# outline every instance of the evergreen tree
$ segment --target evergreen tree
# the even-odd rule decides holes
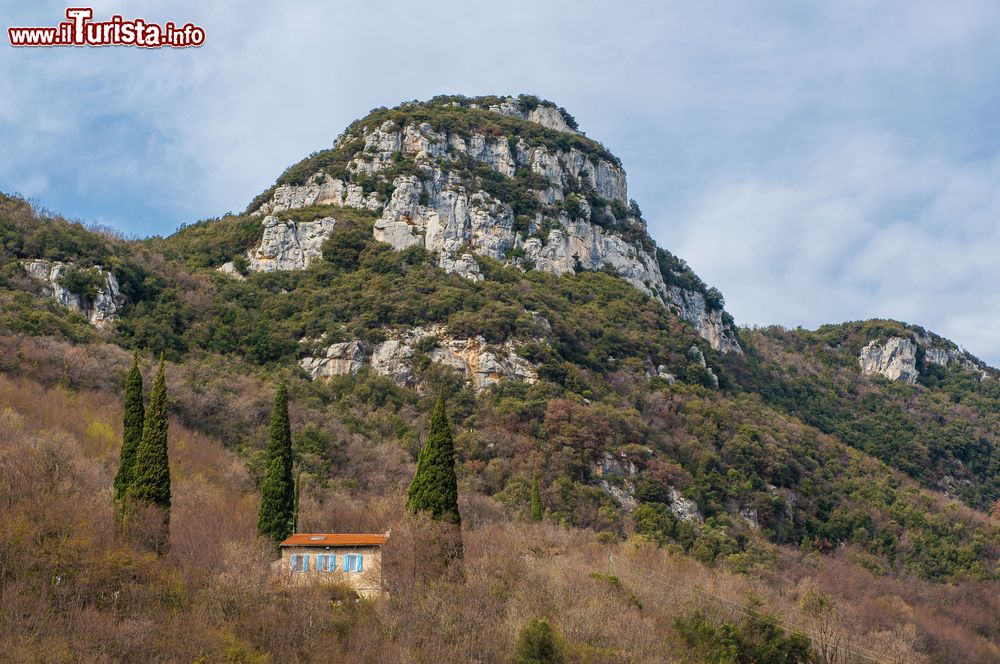
[[[429,434],[424,446],[419,455],[417,468],[408,490],[407,506],[411,511],[428,513],[434,519],[460,524],[458,501],[457,480],[455,470],[455,450],[445,408],[444,397],[440,396],[431,417]]]
[[[521,631],[512,658],[512,664],[560,664],[564,661],[558,641],[547,619],[531,620]]]
[[[128,494],[132,499],[169,509],[171,501],[171,488],[167,441],[168,436],[167,403],[164,362],[161,358],[150,397],[149,406],[145,413],[142,437],[135,454],[131,484]]]
[[[138,350],[133,354],[133,362],[125,380],[123,438],[120,455],[120,465],[114,481],[114,495],[117,515],[122,516],[125,510],[123,503],[133,478],[136,453],[142,439],[144,422],[143,381],[139,365]]]
[[[292,473],[293,458],[288,408],[287,385],[282,382],[277,389],[271,416],[268,446],[266,452],[266,466],[258,522],[258,534],[279,543],[291,534],[295,516],[295,488]]]
[[[299,511],[301,483],[301,476],[302,472],[300,466],[295,473],[294,486],[294,492],[293,515],[291,525],[291,532],[297,532],[298,530]]]
[[[171,483],[169,470],[167,404],[164,361],[162,355],[151,392],[149,406],[146,410],[142,438],[136,451],[131,482],[126,494],[129,512],[137,511],[152,507],[160,511],[157,531],[149,535],[154,548],[161,551],[166,544],[169,525],[169,513],[171,502]]]
[[[540,496],[539,478],[536,474],[532,479],[530,500],[531,502],[531,518],[533,521],[540,522],[543,518],[543,513]]]

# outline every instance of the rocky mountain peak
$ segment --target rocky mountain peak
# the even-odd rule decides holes
[[[367,211],[374,216],[373,236],[399,250],[417,246],[435,255],[439,267],[472,280],[483,279],[478,260],[481,256],[521,267],[565,275],[588,269],[611,271],[670,308],[693,325],[715,350],[740,352],[731,320],[724,312],[721,294],[707,286],[680,260],[654,245],[638,205],[628,198],[626,175],[619,158],[579,131],[571,114],[551,102],[524,95],[517,97],[437,97],[427,102],[409,102],[392,109],[380,108],[352,124],[329,150],[318,152],[287,170],[276,184],[252,203],[248,211],[261,215],[264,231],[261,244],[246,257],[251,270],[303,269],[315,255],[336,222],[338,207]],[[288,219],[290,211],[316,210],[313,218]]]

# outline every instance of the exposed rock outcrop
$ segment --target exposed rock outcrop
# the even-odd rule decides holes
[[[568,133],[581,133],[570,126],[562,112],[554,106],[540,104],[529,110],[524,110],[518,100],[513,97],[508,97],[499,104],[488,106],[489,110],[506,116],[517,117],[536,123],[547,128]]]
[[[355,207],[376,210],[381,206],[374,191],[366,195],[361,186],[346,183],[342,180],[330,177],[321,172],[314,175],[302,186],[286,185],[277,187],[272,196],[258,211],[266,216],[280,212],[315,205],[331,205]]]
[[[709,368],[703,353],[698,347],[697,345],[692,345],[687,354],[689,359],[693,362],[699,364],[707,373],[710,385],[706,385],[718,390],[719,387],[719,381],[718,377],[710,367]]]
[[[638,474],[638,469],[634,461],[630,460],[624,452],[620,453],[617,458],[611,452],[605,451],[601,457],[593,464],[592,471],[598,480],[600,488],[613,497],[628,513],[639,505],[635,495],[634,477]]]
[[[268,272],[286,270],[299,270],[307,268],[311,261],[322,255],[322,245],[336,224],[336,220],[332,216],[308,222],[281,221],[275,216],[268,216],[263,219],[264,232],[260,245],[250,256],[249,269],[254,272]]]
[[[482,337],[458,338],[447,335],[444,325],[410,328],[393,334],[388,339],[372,347],[369,354],[367,345],[359,341],[331,344],[321,356],[303,358],[299,364],[314,378],[357,373],[367,362],[374,372],[387,376],[402,385],[414,385],[415,381],[412,361],[417,353],[425,353],[432,362],[452,367],[465,373],[474,388],[479,391],[506,379],[536,382],[537,374],[533,366],[517,354],[515,345],[510,341],[500,345],[488,344]]]
[[[367,347],[362,341],[352,341],[350,342],[336,343],[327,347],[323,356],[303,358],[300,363],[303,369],[313,378],[326,378],[338,375],[352,375],[357,373],[363,368]]]
[[[117,318],[117,314],[124,303],[124,297],[120,291],[119,285],[113,273],[96,266],[90,269],[96,272],[103,279],[103,283],[92,297],[84,294],[73,293],[64,284],[64,280],[69,270],[75,266],[61,262],[37,259],[22,261],[22,267],[30,277],[46,283],[48,295],[67,308],[83,313],[91,324],[101,330]]]
[[[861,371],[865,376],[880,375],[891,380],[915,383],[919,377],[918,351],[922,351],[924,363],[945,366],[956,362],[964,369],[978,374],[982,379],[988,376],[980,365],[970,359],[968,355],[956,347],[935,342],[930,336],[918,335],[914,339],[903,337],[891,337],[885,340],[874,340],[863,348],[858,359]]]
[[[725,323],[722,310],[710,308],[704,295],[698,291],[683,289],[673,285],[669,290],[666,300],[669,304],[680,317],[694,325],[701,337],[707,340],[712,348],[719,351],[741,353],[742,351],[733,328]]]
[[[704,519],[697,505],[693,500],[686,498],[678,491],[672,487],[668,487],[669,502],[669,506],[674,515],[680,520],[701,523]]]
[[[910,383],[915,383],[919,375],[916,363],[916,354],[917,346],[912,340],[900,337],[892,337],[883,342],[873,341],[863,348],[859,357],[859,364],[864,375],[880,375],[892,380],[898,380]]]

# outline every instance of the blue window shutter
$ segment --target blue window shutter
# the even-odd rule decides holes
[[[309,570],[309,558],[310,558],[309,554],[304,554],[303,557],[304,564],[303,565],[303,571],[308,572]]]
[[[363,570],[363,556],[360,554],[358,554],[356,560],[356,571],[358,572],[362,572]]]
[[[297,560],[297,556],[295,555],[291,555],[290,558],[290,571],[294,572],[296,570]]]
[[[330,559],[330,571],[335,571],[336,567],[336,554],[331,554]]]

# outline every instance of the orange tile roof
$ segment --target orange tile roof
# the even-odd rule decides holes
[[[386,543],[389,538],[389,534],[319,534],[297,533],[292,535],[282,542],[280,546],[320,546],[324,547],[333,546],[380,546]]]

